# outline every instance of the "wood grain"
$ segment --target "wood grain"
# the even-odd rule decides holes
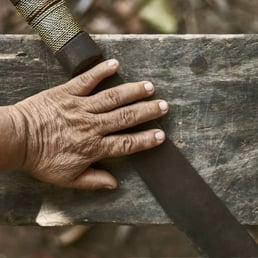
[[[218,36],[192,35],[178,36],[154,35],[138,36],[104,35],[94,37],[103,50],[106,56],[118,58],[121,63],[120,75],[127,81],[151,80],[157,87],[156,98],[165,98],[170,102],[171,111],[161,122],[170,137],[200,174],[233,213],[243,224],[258,225],[258,133],[258,36],[254,35]],[[83,191],[62,189],[39,182],[20,172],[8,172],[0,174],[0,224],[22,225],[38,224],[43,226],[107,222],[134,224],[163,224],[172,223],[167,217],[130,164],[124,159],[104,160],[102,166],[110,169],[119,180],[121,186],[115,191],[100,191],[93,193]],[[69,79],[58,63],[36,36],[14,36],[2,35],[0,39],[0,105],[12,104],[43,90],[65,82]]]

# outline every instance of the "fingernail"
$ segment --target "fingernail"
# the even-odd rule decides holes
[[[109,67],[113,67],[117,65],[118,63],[119,62],[115,59],[110,59],[112,60],[109,60],[107,64]]]
[[[160,141],[164,141],[165,137],[166,137],[164,132],[162,131],[158,131],[160,132],[156,132],[155,136],[156,140]]]
[[[145,90],[149,92],[153,91],[154,87],[152,83],[150,82],[144,84]]]
[[[167,111],[169,108],[169,106],[167,102],[165,101],[161,101],[159,104],[160,109],[163,111]]]

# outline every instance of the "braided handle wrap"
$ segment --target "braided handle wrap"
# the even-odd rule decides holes
[[[16,6],[19,12],[24,16],[26,20],[40,35],[42,39],[52,51],[54,53],[58,52],[62,47],[79,33],[81,32],[81,28],[72,15],[69,11],[64,0],[20,0]]]
[[[42,39],[59,60],[66,70],[73,76],[74,76],[86,70],[96,63],[100,59],[102,58],[102,54],[99,48],[86,32],[83,32],[80,26],[71,13],[64,0],[10,0],[16,7],[19,12],[23,15],[27,22],[29,24],[38,32]]]

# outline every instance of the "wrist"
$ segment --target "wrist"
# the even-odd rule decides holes
[[[1,136],[0,141],[0,170],[15,170],[22,169],[25,158],[26,142],[26,130],[25,121],[22,114],[18,111],[14,104],[6,107],[0,107],[0,132]]]

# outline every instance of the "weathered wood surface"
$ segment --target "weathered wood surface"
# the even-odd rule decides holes
[[[169,115],[161,121],[169,135],[201,175],[234,214],[243,224],[258,225],[258,93],[258,35],[219,36],[117,36],[94,36],[108,57],[116,57],[122,62],[120,73],[127,81],[152,80],[158,89],[156,96],[167,99],[172,107]],[[8,172],[0,174],[0,224],[27,224],[56,225],[91,222],[146,223],[171,223],[138,176],[124,158],[105,162],[104,166],[108,167],[119,178],[120,186],[118,190],[110,192],[102,191],[91,193],[83,191],[62,189],[39,182],[21,173]],[[66,81],[67,77],[58,64],[36,36],[0,36],[0,105],[12,104],[45,89]]]

